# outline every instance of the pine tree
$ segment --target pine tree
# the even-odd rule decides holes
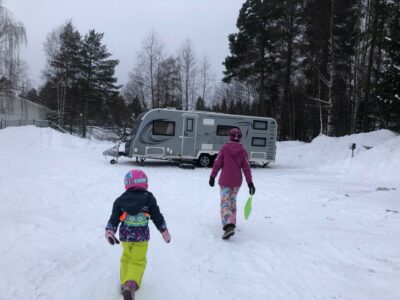
[[[314,0],[307,0],[303,16],[305,28],[305,38],[302,52],[306,58],[304,62],[304,75],[309,80],[306,89],[310,101],[314,101],[313,112],[316,116],[319,115],[320,125],[319,123],[320,133],[331,135],[348,133],[350,126],[350,107],[352,75],[352,59],[354,55],[355,44],[354,33],[356,29],[356,15],[357,1],[339,0],[322,1]]]
[[[228,109],[227,101],[226,98],[223,98],[222,102],[220,106],[220,111],[223,113],[227,113]]]
[[[227,109],[232,111],[231,99],[235,104],[235,112],[240,101],[246,104],[249,114],[273,116],[277,119],[280,139],[289,139],[293,138],[307,140],[321,133],[335,136],[385,127],[390,128],[398,128],[400,123],[398,103],[399,69],[399,2],[390,0],[331,0],[327,1],[311,0],[246,0],[241,9],[237,22],[238,32],[229,36],[230,55],[224,61],[225,69],[223,81],[228,85],[218,91],[217,100],[220,104],[224,98],[228,105]]]
[[[49,81],[46,81],[44,85],[39,88],[39,97],[44,100],[45,105],[52,110],[57,111],[58,107],[57,98],[57,91],[53,83]],[[57,122],[57,119],[54,121]]]
[[[83,40],[80,53],[81,57],[80,72],[81,108],[82,113],[83,111],[83,129],[82,136],[86,137],[86,127],[89,114],[93,116],[100,114],[105,111],[104,110],[106,102],[116,94],[119,87],[115,85],[118,80],[114,77],[115,69],[119,62],[118,60],[108,59],[111,55],[108,51],[106,45],[102,44],[104,33],[98,33],[94,30],[90,30],[88,34],[86,34]]]
[[[48,57],[48,64],[44,73],[48,81],[50,81],[56,90],[57,96],[58,123],[63,127],[66,114],[69,111],[70,122],[70,126],[72,126],[71,109],[76,106],[75,100],[77,95],[77,81],[79,77],[80,53],[81,35],[74,27],[70,21],[53,32],[48,36],[45,46]]]
[[[144,109],[141,104],[138,98],[134,98],[128,106],[129,108],[130,113],[134,120],[137,119],[140,114],[144,112]]]
[[[384,60],[384,66],[380,73],[380,79],[377,85],[377,95],[379,108],[384,121],[384,127],[399,131],[400,129],[400,20],[400,2],[393,2],[388,4],[386,9],[387,21],[384,35],[383,48],[385,57]]]
[[[205,106],[204,99],[203,101],[202,97],[199,96],[197,99],[195,107],[196,110],[200,111],[204,111],[206,107]]]
[[[259,0],[247,0],[241,8],[237,22],[238,32],[228,36],[231,55],[225,58],[224,64],[226,69],[224,72],[224,82],[230,82],[235,78],[250,85],[254,86],[257,91],[258,97],[256,100],[259,115],[271,115],[274,110],[274,105],[277,101],[278,94],[273,92],[276,78],[275,76],[280,67],[277,57],[279,50],[280,34],[277,21],[282,14],[282,1],[272,0],[267,1]]]

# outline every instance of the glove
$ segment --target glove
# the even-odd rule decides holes
[[[107,240],[111,245],[118,244],[121,242],[115,237],[115,232],[111,230],[105,230],[105,237]]]
[[[256,191],[254,184],[251,182],[248,184],[249,190],[250,195],[254,195],[255,193],[255,189]]]
[[[213,187],[215,183],[215,178],[211,176],[210,175],[209,184],[212,188]]]
[[[169,243],[171,239],[171,237],[169,233],[168,229],[167,229],[161,233],[163,238],[166,243]]]

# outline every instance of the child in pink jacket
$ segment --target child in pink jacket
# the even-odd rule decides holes
[[[228,239],[235,234],[236,220],[236,198],[242,182],[242,169],[245,176],[249,189],[250,194],[255,194],[255,188],[252,179],[251,171],[247,153],[240,142],[242,134],[239,128],[234,128],[229,131],[229,141],[221,148],[215,161],[213,167],[209,181],[209,185],[213,187],[215,183],[215,179],[219,171],[222,169],[219,179],[221,202],[221,216],[224,233],[222,237],[224,239]]]

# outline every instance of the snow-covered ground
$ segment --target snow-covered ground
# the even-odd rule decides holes
[[[387,130],[338,138],[318,137],[311,143],[289,142],[279,143],[276,163],[265,169],[252,169],[257,190],[253,200],[253,211],[248,221],[243,220],[243,207],[249,191],[243,186],[238,197],[238,232],[230,241],[221,240],[218,189],[208,187],[209,169],[184,170],[168,163],[150,162],[142,169],[148,174],[150,186],[167,221],[172,237],[171,244],[165,244],[153,225],[148,257],[148,266],[143,279],[143,285],[136,295],[139,300],[250,299],[400,299],[400,137]],[[123,176],[131,168],[137,167],[134,162],[122,158],[118,165],[111,165],[101,154],[111,143],[84,140],[51,130],[30,127],[0,129],[0,299],[105,299],[120,299],[118,278],[120,247],[108,245],[104,238],[104,227],[109,217],[114,199],[123,192]],[[357,144],[354,159],[348,147],[353,142]],[[375,147],[367,150],[363,146]]]

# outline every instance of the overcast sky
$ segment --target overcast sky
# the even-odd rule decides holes
[[[28,44],[22,51],[22,57],[27,62],[33,87],[37,86],[42,83],[41,72],[45,65],[45,56],[43,47],[47,34],[70,19],[82,35],[86,34],[90,29],[106,33],[103,40],[106,44],[113,57],[120,60],[120,64],[115,71],[121,85],[127,82],[128,76],[134,65],[136,52],[140,49],[142,41],[151,30],[156,31],[164,41],[168,53],[175,54],[177,50],[185,39],[191,38],[198,60],[205,54],[209,57],[217,79],[221,79],[223,69],[222,62],[229,52],[227,35],[237,31],[236,22],[240,9],[245,0],[3,0],[3,5],[13,13],[14,18],[24,24],[27,32]]]

